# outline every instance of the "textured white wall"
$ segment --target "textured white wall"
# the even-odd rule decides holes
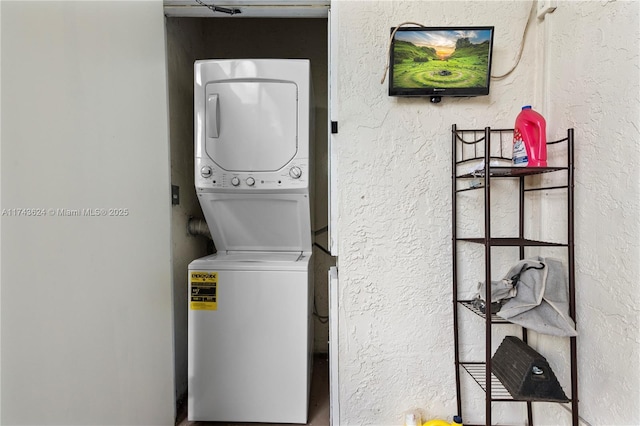
[[[593,425],[640,425],[640,308],[638,303],[640,268],[640,150],[640,3],[633,1],[589,1],[585,2],[559,2],[558,9],[545,20],[548,30],[547,38],[548,88],[545,93],[551,134],[560,134],[565,127],[575,127],[576,143],[576,262],[579,375],[579,392],[581,416]],[[535,414],[547,425],[567,423],[567,413],[550,404]],[[563,344],[554,339],[540,339],[539,346],[555,360]],[[546,228],[553,229],[551,220]]]
[[[387,53],[389,28],[407,20],[428,25],[492,25],[496,26],[493,68],[495,74],[503,74],[514,63],[531,2],[425,2],[403,1],[346,1],[339,4],[338,84],[340,116],[338,148],[340,258],[340,403],[342,424],[401,425],[403,410],[421,407],[429,418],[456,415],[453,355],[451,292],[451,125],[455,123],[462,128],[511,127],[521,105],[531,103],[536,89],[534,75],[536,25],[532,26],[521,65],[507,80],[492,83],[491,96],[466,99],[444,99],[440,105],[431,105],[427,99],[400,99],[387,97],[387,82],[380,84]]]
[[[129,215],[116,217],[2,216],[2,306],[2,416],[0,423],[8,425],[168,425],[174,423],[170,245],[170,206],[165,63],[162,2],[16,2],[2,1],[2,175],[2,209],[35,208],[127,208]]]
[[[551,140],[565,136],[567,127],[576,127],[576,241],[581,415],[592,424],[639,424],[638,391],[639,387],[638,270],[640,231],[637,217],[639,196],[638,95],[638,2],[558,2],[558,9],[544,21],[533,20],[521,64],[509,78],[492,83],[491,96],[472,99],[445,99],[437,107],[419,99],[393,99],[386,96],[386,85],[380,85],[390,27],[407,20],[430,25],[495,25],[494,75],[503,73],[513,63],[530,2],[341,1],[339,5],[339,83],[340,131],[338,144],[340,263],[340,403],[342,424],[401,425],[403,411],[420,406],[429,418],[451,416],[455,411],[455,399],[451,313],[450,126],[456,122],[461,128],[511,127],[521,105],[532,104],[547,115]],[[532,341],[551,361],[567,391],[566,340],[541,337]],[[533,233],[555,233],[567,222],[553,197],[543,200],[543,212],[559,220],[535,219]],[[568,413],[556,404],[540,404],[534,413],[536,424],[569,424]],[[525,419],[512,404],[494,404],[500,419],[524,425]],[[472,401],[468,411],[482,418],[483,400]]]

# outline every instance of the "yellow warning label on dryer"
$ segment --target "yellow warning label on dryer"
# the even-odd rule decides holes
[[[217,272],[201,271],[192,271],[190,275],[190,287],[191,291],[190,296],[190,310],[217,310],[217,292],[218,276]]]

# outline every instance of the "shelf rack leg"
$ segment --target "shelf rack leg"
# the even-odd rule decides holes
[[[574,128],[568,129],[568,187],[568,252],[569,274],[569,313],[577,327],[576,314],[575,285],[575,253],[574,230],[574,188],[575,184],[574,179]],[[577,354],[577,341],[576,337],[570,337],[571,366],[571,389],[572,411],[572,426],[578,426],[579,421],[578,402]]]
[[[485,422],[487,426],[491,425],[492,421],[491,405],[492,397],[492,388],[491,371],[492,373],[491,358],[492,354],[491,347],[492,338],[491,319],[491,247],[490,243],[491,233],[490,200],[490,165],[491,131],[489,127],[485,127],[484,177],[484,219],[485,273],[485,302],[485,363],[485,385],[486,389],[485,402]]]
[[[525,236],[524,234],[525,212],[525,177],[521,176],[519,179],[519,237],[520,241],[524,241]],[[526,402],[527,414],[527,426],[533,426],[533,416],[532,403],[528,401]],[[520,260],[525,259],[525,247],[522,243],[519,247],[519,256]],[[523,327],[522,330],[522,338],[523,342],[528,344],[528,330]]]
[[[456,227],[457,221],[457,188],[456,179],[457,139],[456,125],[452,125],[452,235],[453,283],[453,317],[455,373],[457,404],[457,415],[462,416],[461,388],[460,379],[459,335],[458,330],[458,282],[457,259],[457,231]]]

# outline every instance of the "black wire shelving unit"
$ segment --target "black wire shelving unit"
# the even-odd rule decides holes
[[[547,146],[566,151],[566,164],[560,166],[538,167],[512,167],[511,160],[513,129],[495,129],[489,128],[464,130],[452,125],[452,204],[453,314],[457,409],[467,426],[474,426],[468,419],[474,413],[463,413],[461,375],[467,373],[484,392],[485,404],[485,422],[476,424],[492,425],[492,402],[520,402],[526,404],[527,425],[534,426],[532,405],[536,401],[514,398],[492,372],[492,328],[501,324],[512,324],[494,314],[486,315],[473,301],[459,298],[460,290],[469,290],[470,283],[463,289],[460,281],[460,266],[464,261],[458,253],[460,245],[473,244],[484,246],[484,279],[486,283],[491,283],[492,247],[519,247],[519,259],[524,259],[526,247],[560,247],[567,250],[569,301],[569,315],[576,322],[574,240],[574,129],[568,129],[566,137],[556,141],[547,142]],[[566,242],[539,241],[525,237],[525,194],[538,191],[564,191],[567,203],[567,217]],[[518,181],[518,235],[508,238],[496,238],[491,236],[491,182],[496,179],[510,179]],[[477,360],[461,359],[460,331],[462,311],[473,312],[472,318],[480,318],[478,322],[484,325],[484,359]],[[483,235],[458,236],[459,228],[458,204],[462,202],[460,194],[468,191],[477,191],[483,205],[483,212],[477,212],[479,217],[483,216]],[[572,426],[578,426],[577,339],[570,336],[570,409]],[[530,178],[549,173],[562,174],[567,179],[553,179],[562,183],[545,185],[541,179]],[[491,285],[486,285],[485,300],[491,300]],[[529,330],[522,328],[522,340],[527,343]]]

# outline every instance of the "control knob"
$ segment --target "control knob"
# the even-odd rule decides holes
[[[201,175],[203,178],[207,178],[211,177],[212,173],[212,171],[211,167],[207,166],[205,166],[201,168]]]
[[[289,175],[294,179],[299,179],[302,175],[302,170],[297,166],[293,166],[289,171]]]
[[[231,184],[234,186],[238,186],[240,183],[240,179],[237,177],[233,177],[231,180]]]
[[[248,177],[245,181],[248,186],[253,186],[255,183],[255,179],[252,177]]]

